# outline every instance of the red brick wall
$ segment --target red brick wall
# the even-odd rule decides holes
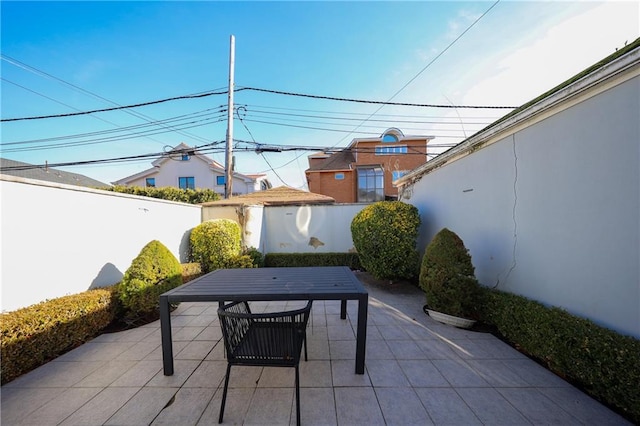
[[[356,148],[356,166],[382,164],[384,171],[385,196],[397,196],[397,188],[393,187],[392,182],[392,171],[410,171],[426,162],[426,143],[424,139],[420,140],[405,140],[395,143],[367,142],[359,142]],[[395,146],[407,146],[407,150],[408,154],[396,155],[375,155],[375,146]]]
[[[339,203],[351,203],[356,202],[356,192],[357,188],[355,172],[351,171],[337,172],[344,174],[344,179],[340,180],[335,179],[335,172],[331,171],[323,172],[315,171],[313,172],[307,172],[306,174],[310,192],[327,195],[332,197]]]

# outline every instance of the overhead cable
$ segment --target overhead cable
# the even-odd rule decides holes
[[[81,112],[38,116],[14,118],[0,119],[0,122],[6,122],[55,118],[92,114],[100,112],[104,112],[134,108],[168,102],[177,100],[201,98],[214,95],[220,95],[228,93],[225,89],[224,91],[212,92],[206,92],[202,93],[178,96],[169,98],[141,103],[129,105],[113,107]]]
[[[427,108],[441,108],[450,109],[454,108],[467,109],[513,109],[518,108],[513,106],[501,106],[479,105],[458,105],[436,104],[407,103],[403,102],[379,101],[350,98],[336,97],[330,96],[305,94],[260,88],[248,87],[239,87],[236,91],[246,90],[276,94],[291,96],[319,99],[357,103],[372,104],[398,106],[424,107]]]

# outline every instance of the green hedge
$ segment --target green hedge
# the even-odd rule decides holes
[[[216,192],[210,189],[181,189],[173,187],[163,187],[157,188],[149,187],[127,186],[121,186],[117,185],[109,188],[101,188],[109,191],[161,199],[186,203],[195,204],[218,200],[220,197]]]
[[[115,319],[116,305],[114,298],[114,287],[92,290],[47,301],[11,312],[1,314],[0,330],[1,334],[1,382],[4,384],[94,337]]]
[[[545,365],[553,372],[584,389],[591,396],[613,408],[636,424],[640,424],[640,340],[619,334],[585,319],[574,316],[559,308],[548,308],[540,303],[517,295],[484,288],[486,293],[486,303],[483,315],[484,322],[494,325],[505,339]]]
[[[301,267],[324,266],[347,266],[353,269],[362,269],[359,258],[358,253],[271,253],[265,255],[264,260],[265,267]]]
[[[93,290],[50,300],[11,312],[0,314],[1,352],[1,383],[4,384],[36,368],[98,335],[109,325],[122,319],[117,316],[124,313],[118,300],[117,285]],[[182,276],[185,283],[203,274],[198,263],[182,264]],[[161,293],[161,289],[151,287],[145,297],[154,298]]]
[[[189,263],[181,264],[182,270],[182,275],[183,283],[185,283],[199,277],[199,276],[203,275],[202,267],[200,263],[195,262]]]

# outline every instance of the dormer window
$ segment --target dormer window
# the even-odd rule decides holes
[[[396,143],[400,141],[400,139],[404,137],[404,134],[399,129],[395,128],[388,128],[381,136],[381,142],[386,143]]]
[[[398,137],[396,135],[392,134],[384,134],[382,138],[382,142],[389,143],[394,143],[399,141]]]
[[[181,159],[181,161],[189,161],[190,157],[189,154],[182,154]]]

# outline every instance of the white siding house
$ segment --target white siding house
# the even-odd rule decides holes
[[[479,281],[484,285],[518,294],[568,311],[625,334],[640,337],[640,39],[570,80],[517,110],[398,180],[400,199],[418,207],[422,221],[420,244],[422,249],[440,229],[446,227],[458,234],[469,248]]]
[[[224,166],[185,144],[182,143],[172,149],[169,153],[154,161],[151,168],[113,182],[114,185],[151,187],[203,188],[211,189],[224,196],[225,186],[225,171]],[[271,186],[265,174],[259,174],[247,175],[239,173],[233,173],[232,191],[234,195],[246,194],[270,188]]]

